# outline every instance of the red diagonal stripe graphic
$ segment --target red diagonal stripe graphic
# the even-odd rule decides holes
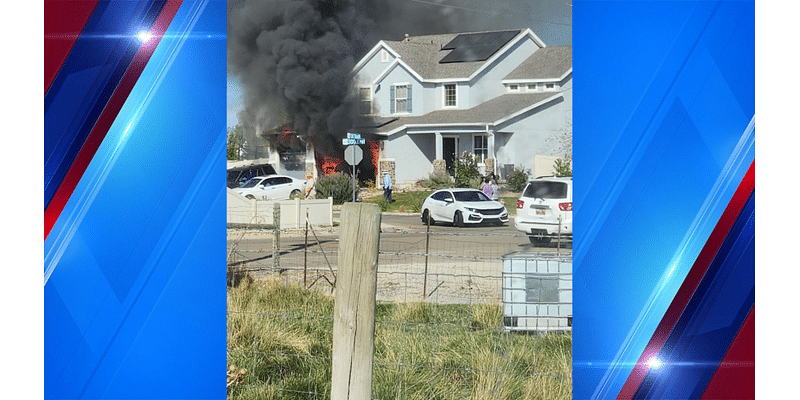
[[[154,23],[150,32],[153,36],[150,40],[142,44],[101,114],[52,199],[44,214],[45,226],[45,241],[55,223],[106,135],[131,91],[167,29],[183,0],[168,0],[164,7]]]
[[[93,12],[99,0],[77,0],[69,1],[45,0],[44,5],[44,52],[45,56],[44,71],[44,90],[45,94],[55,78],[77,39]]]
[[[717,399],[734,400],[755,399],[755,336],[754,305],[726,354],[703,394],[701,399],[706,400]]]
[[[755,183],[755,161],[753,161],[745,175],[693,265],[662,319],[619,393],[616,399],[632,399],[647,374],[649,368],[647,363],[650,359],[658,354],[672,331],[706,272],[710,264],[754,189]]]

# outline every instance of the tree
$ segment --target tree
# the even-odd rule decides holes
[[[554,165],[555,174],[558,176],[572,176],[572,171],[571,164],[570,160],[564,158],[560,158],[555,160]]]
[[[244,135],[243,130],[239,124],[229,130],[227,136],[227,160],[239,160],[241,156],[242,149],[244,142]]]
[[[556,143],[557,147],[557,152],[563,156],[555,160],[554,165],[555,174],[558,176],[572,176],[572,122],[570,118],[566,118],[565,127],[560,133],[552,135],[548,140]]]
[[[455,174],[454,178],[456,187],[473,187],[479,185],[480,172],[477,165],[477,160],[475,156],[468,152],[464,151],[460,157],[454,160],[454,170]]]

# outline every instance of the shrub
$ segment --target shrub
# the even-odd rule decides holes
[[[447,188],[452,187],[453,183],[453,179],[450,175],[445,172],[438,173],[431,173],[428,179],[422,180],[420,183],[420,185],[426,188],[435,190]]]
[[[523,168],[518,169],[516,167],[506,178],[509,190],[513,192],[521,192],[524,188],[528,182],[529,176],[529,172]]]
[[[417,212],[421,211],[422,205],[424,201],[428,196],[429,192],[412,192],[409,196],[409,207],[411,212]]]
[[[333,204],[342,204],[349,201],[352,201],[353,195],[353,191],[352,182],[350,176],[340,173],[336,173],[334,174],[320,177],[315,184],[316,196],[318,198],[324,198],[333,197]],[[356,195],[358,195],[358,187],[356,187]]]
[[[472,184],[476,178],[480,179],[481,175],[477,165],[477,160],[474,155],[465,151],[461,156],[455,160],[454,166],[455,176],[454,178],[456,187],[472,187]]]
[[[560,158],[555,160],[554,165],[555,174],[558,176],[572,176],[571,160],[564,158]]]
[[[387,199],[383,197],[379,199],[374,203],[378,205],[381,212],[385,212],[389,210],[390,204]]]

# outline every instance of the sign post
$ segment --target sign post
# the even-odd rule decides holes
[[[344,153],[345,161],[352,166],[352,176],[353,198],[354,203],[356,199],[356,165],[362,161],[363,157],[363,152],[359,144],[365,144],[365,139],[361,139],[360,134],[354,133],[348,133],[346,138],[342,140],[343,145],[347,145]]]

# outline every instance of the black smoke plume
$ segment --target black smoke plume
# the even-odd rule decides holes
[[[381,39],[401,40],[407,32],[413,35],[448,32],[455,23],[464,18],[460,10],[443,7],[429,7],[420,13],[419,5],[402,1],[363,0],[228,0],[228,73],[238,78],[244,88],[244,108],[238,116],[247,136],[257,134],[264,137],[265,132],[287,125],[300,134],[310,136],[319,149],[324,152],[338,149],[337,145],[356,121],[358,107],[351,74],[353,66]]]

